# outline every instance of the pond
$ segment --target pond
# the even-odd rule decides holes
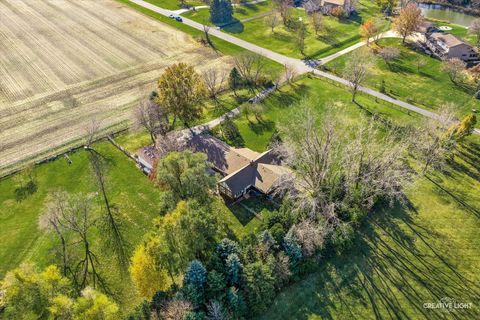
[[[479,18],[475,16],[463,13],[441,5],[433,4],[426,4],[420,3],[422,4],[418,4],[419,8],[422,10],[422,14],[426,17],[435,19],[448,21],[454,24],[462,25],[466,27],[470,26],[472,21]]]

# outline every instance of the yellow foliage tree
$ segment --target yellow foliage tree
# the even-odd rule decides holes
[[[139,294],[148,299],[152,297],[157,291],[166,290],[171,286],[171,282],[168,278],[166,271],[157,267],[155,260],[149,252],[147,247],[149,244],[138,246],[131,260],[130,272],[132,280]]]

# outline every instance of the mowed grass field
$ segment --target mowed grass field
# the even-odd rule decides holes
[[[158,22],[124,5],[112,0],[92,1],[25,1],[7,0],[0,2],[0,142],[0,172],[9,170],[17,163],[47,155],[75,141],[85,134],[85,128],[92,118],[99,120],[103,128],[124,127],[131,114],[131,107],[154,88],[154,84],[164,68],[176,62],[184,62],[194,65],[199,71],[211,67],[226,67],[228,58],[223,58],[211,50],[201,47],[192,37],[169,26]]]
[[[387,64],[383,59],[377,56],[373,58],[369,76],[366,78],[365,85],[373,89],[380,91],[383,82],[387,94],[396,98],[433,111],[438,110],[441,106],[449,103],[454,105],[457,112],[457,116],[462,117],[473,109],[477,109],[480,105],[479,100],[474,99],[475,87],[467,85],[455,84],[450,80],[448,75],[442,69],[442,61],[414,50],[401,44],[401,39],[382,39],[378,41],[379,47],[396,47],[400,52],[399,58]],[[342,75],[346,62],[353,53],[349,53],[330,62],[326,65],[333,72],[338,75]],[[418,68],[416,64],[419,59],[423,59],[426,63],[423,67]]]

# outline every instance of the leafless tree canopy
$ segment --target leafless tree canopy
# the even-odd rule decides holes
[[[278,26],[280,19],[279,15],[277,13],[273,13],[269,15],[268,15],[265,20],[266,25],[270,28],[272,33],[274,33],[274,30],[276,26]]]
[[[449,131],[450,126],[456,121],[453,105],[445,105],[440,109],[436,118],[428,118],[420,129],[413,131],[411,139],[412,145],[422,165],[422,173],[425,174],[430,167],[438,169],[442,169],[445,164],[446,157],[452,149],[455,143],[453,132]]]
[[[134,128],[139,129],[145,129],[150,135],[152,141],[155,146],[157,138],[160,135],[164,136],[171,130],[171,126],[169,120],[168,113],[160,106],[150,99],[147,99],[140,101],[133,111],[133,118]]]
[[[368,210],[380,199],[386,199],[392,201],[403,199],[402,187],[410,181],[411,171],[405,163],[406,146],[394,129],[389,129],[381,134],[374,120],[363,121],[358,124],[349,126],[342,125],[341,109],[334,114],[330,110],[343,107],[337,105],[329,106],[320,121],[314,109],[314,102],[302,102],[300,111],[290,117],[288,123],[279,129],[283,142],[276,150],[282,155],[288,165],[293,168],[294,173],[281,187],[294,201],[296,211],[315,221],[323,221],[334,226],[339,223],[336,212],[337,208],[355,206]],[[343,135],[351,132],[347,137]]]
[[[247,52],[236,56],[234,62],[237,69],[240,74],[246,81],[251,87],[257,85],[259,80],[262,75],[265,65],[265,61],[262,56],[251,52]]]
[[[185,316],[189,311],[193,310],[192,304],[190,302],[182,300],[172,300],[167,303],[163,309],[162,312],[163,319],[170,320],[183,320]]]
[[[356,94],[358,89],[361,85],[368,75],[369,71],[372,62],[372,56],[368,50],[355,50],[352,54],[347,61],[345,67],[343,74],[344,78],[349,81],[350,88],[352,93],[352,101],[355,101]]]
[[[400,54],[400,50],[398,48],[392,47],[383,47],[385,48],[381,48],[378,52],[378,54],[387,64],[396,59],[399,58]]]
[[[227,77],[225,70],[219,70],[216,68],[210,68],[203,73],[203,77],[205,82],[206,87],[210,97],[216,100],[217,100],[217,96],[219,92],[223,89],[224,84]]]
[[[442,64],[441,70],[446,73],[447,73],[451,81],[456,84],[457,83],[461,80],[464,71],[466,67],[466,63],[461,60],[457,58],[454,58],[443,61]]]

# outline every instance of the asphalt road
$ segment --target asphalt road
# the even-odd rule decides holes
[[[221,39],[258,54],[284,65],[287,65],[296,69],[299,74],[310,72],[348,86],[349,82],[342,78],[316,69],[306,65],[303,60],[288,57],[256,45],[233,36],[215,28],[210,27],[209,34]],[[391,97],[374,90],[360,86],[358,90],[390,103],[427,117],[433,118],[437,116],[435,113],[397,99]],[[167,10],[142,0],[128,0],[131,2],[168,17],[173,11]],[[360,47],[366,43],[363,41],[330,56],[321,59],[321,63],[325,63]],[[183,22],[179,22],[199,30],[203,31],[205,26],[190,19],[182,17]],[[393,37],[394,35],[390,32],[386,32],[381,37]],[[480,136],[480,129],[475,129],[474,133]]]

